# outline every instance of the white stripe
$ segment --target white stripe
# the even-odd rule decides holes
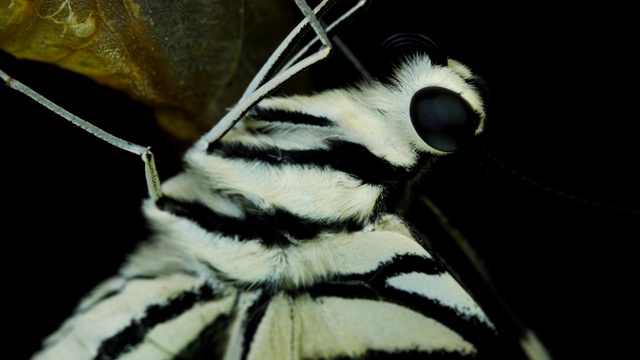
[[[244,214],[239,205],[225,197],[211,191],[206,179],[196,172],[192,170],[186,170],[163,183],[163,193],[167,196],[182,201],[199,203],[220,214],[237,218],[243,218]]]
[[[337,171],[321,170],[315,167],[293,166],[277,167],[264,163],[223,158],[191,151],[187,156],[192,166],[197,166],[199,171],[206,175],[212,186],[227,193],[243,195],[262,209],[270,209],[274,206],[286,209],[297,215],[312,218],[340,221],[356,217],[361,222],[370,216],[382,191],[382,187],[364,184],[359,180],[345,173]]]
[[[173,274],[161,278],[149,279],[130,280],[117,295],[107,298],[93,306],[91,311],[77,314],[66,321],[59,330],[48,338],[45,343],[45,352],[37,354],[33,360],[58,359],[91,359],[95,356],[102,341],[111,337],[129,325],[133,320],[144,317],[146,309],[152,305],[163,305],[167,300],[201,285],[198,279],[184,274]]]
[[[223,299],[197,304],[187,311],[175,318],[156,326],[147,335],[143,343],[138,346],[132,351],[125,353],[119,360],[171,359],[193,341],[198,338],[201,332],[218,317],[228,314],[232,311],[235,303],[235,296],[228,296]]]
[[[493,328],[493,325],[486,315],[478,305],[453,277],[448,273],[433,275],[417,272],[411,272],[397,275],[386,280],[387,284],[397,289],[416,294],[436,301],[444,305],[454,309],[462,316],[468,319],[472,317],[476,318]]]
[[[229,336],[228,344],[225,349],[224,360],[238,360],[241,358],[244,342],[244,328],[249,317],[248,311],[255,302],[260,297],[262,290],[258,290],[253,292],[244,292],[239,294],[235,312],[235,318],[233,323],[228,330]]]
[[[364,355],[369,350],[394,353],[405,350],[415,350],[427,352],[438,351],[456,352],[464,354],[471,354],[475,352],[475,348],[458,334],[442,324],[417,312],[395,304],[371,300],[326,297],[315,299],[308,296],[291,297],[281,294],[273,298],[257,331],[247,359],[287,359],[310,358],[329,358],[339,356],[355,357]]]
[[[274,123],[259,121],[245,120],[244,124],[247,130],[260,129],[267,129],[270,131],[268,135],[264,135],[251,133],[244,130],[231,130],[221,141],[228,143],[237,142],[247,146],[261,148],[269,148],[276,147],[286,150],[326,149],[328,140],[336,139],[336,129],[332,127],[320,127],[311,125],[282,123]]]

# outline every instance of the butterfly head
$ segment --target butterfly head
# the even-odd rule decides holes
[[[483,100],[477,85],[479,79],[464,65],[457,61],[447,58],[438,45],[429,38],[421,34],[401,33],[388,38],[382,45],[385,56],[395,69],[387,85],[391,89],[400,92],[403,99],[402,104],[405,119],[409,119],[414,132],[424,143],[415,142],[417,146],[430,152],[443,153],[453,152],[470,143],[475,136],[482,132],[486,116]]]

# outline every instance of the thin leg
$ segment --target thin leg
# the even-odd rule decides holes
[[[0,77],[9,87],[26,95],[58,115],[84,130],[104,141],[119,148],[133,153],[142,156],[145,166],[145,172],[147,175],[147,184],[149,191],[149,195],[156,200],[162,196],[161,186],[152,154],[149,148],[138,145],[117,137],[111,134],[67,111],[27,86],[0,70]]]
[[[316,14],[325,11],[328,4],[332,4],[334,1],[325,0],[312,12],[304,1],[295,1],[306,17],[296,26],[275,51],[252,81],[238,104],[233,108],[206,134],[195,144],[194,151],[205,152],[210,143],[215,142],[223,136],[255,105],[278,88],[292,77],[316,63],[326,58],[332,50],[331,44],[325,31],[318,20]],[[321,48],[316,52],[290,65],[267,81],[268,76],[291,50],[295,45],[295,41],[308,26],[312,27],[322,44]],[[361,8],[367,1],[359,1],[353,8]],[[354,13],[349,10],[349,14]]]
[[[273,76],[278,67],[284,60],[287,55],[292,51],[298,40],[308,29],[310,22],[304,11],[302,11],[305,17],[287,36],[274,51],[267,61],[263,65],[258,73],[254,77],[251,82],[247,87],[240,101],[241,102]],[[336,0],[325,0],[317,6],[314,10],[317,14],[324,13]],[[311,10],[310,12],[317,21],[316,15]],[[330,43],[326,46],[330,47]],[[324,31],[321,26],[320,29]],[[300,7],[299,3],[296,4]]]
[[[366,81],[372,81],[373,77],[371,76],[343,42],[336,36],[332,36],[332,41],[336,48],[340,50],[361,74]],[[331,36],[333,31],[346,20],[351,18],[364,9],[369,2],[369,0],[360,0],[359,2],[332,23],[325,27],[326,33]],[[318,39],[317,37],[311,40],[299,51],[283,66],[283,70],[289,68],[301,58],[305,54],[309,51],[309,49],[317,43]]]

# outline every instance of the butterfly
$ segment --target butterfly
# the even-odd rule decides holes
[[[132,161],[133,164],[131,172],[139,171],[138,164],[134,161]],[[136,204],[131,205],[134,209],[135,210],[131,212],[135,214],[133,215],[129,215],[133,217],[137,216],[135,215],[137,208],[136,209],[137,204],[137,200],[132,202]],[[127,180],[129,178],[125,179],[124,178],[123,184],[127,184],[125,185],[122,186],[130,186],[131,184],[131,182]],[[117,211],[114,212],[120,212],[124,211],[125,206],[119,206]],[[124,163],[125,165],[127,161],[126,160],[118,163],[122,165],[118,165],[120,166],[124,166]],[[76,294],[75,293],[74,298],[77,298],[83,294]],[[138,194],[144,191],[144,189],[138,189]],[[102,274],[106,276],[110,274],[113,271],[109,271],[109,272],[110,273]],[[437,13],[446,13],[446,11],[440,11]],[[103,176],[103,171],[101,171],[97,174],[101,174]],[[86,289],[88,290],[89,285],[86,285],[87,288]],[[122,189],[121,185],[120,187],[119,185],[118,187]],[[77,156],[77,151],[75,151],[75,152]],[[128,245],[122,245],[126,247]],[[68,170],[66,171],[70,171],[72,170]],[[439,205],[442,204],[441,202]],[[65,125],[61,126],[64,127],[64,126]],[[90,150],[89,153],[91,153]],[[451,205],[454,206],[456,205]],[[79,291],[82,292],[84,291]],[[60,184],[59,186],[61,186]],[[138,196],[140,196],[139,194]],[[93,283],[92,281],[91,283]],[[504,66],[503,67],[504,69]],[[495,99],[495,96],[494,97]],[[59,147],[59,144],[58,145]],[[77,150],[77,147],[76,148]],[[477,216],[477,213],[476,214]]]

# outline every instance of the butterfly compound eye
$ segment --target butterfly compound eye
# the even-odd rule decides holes
[[[469,103],[464,100],[458,93],[442,87],[427,87],[416,92],[412,98],[410,106],[410,117],[416,131],[423,140],[432,148],[445,152],[453,152],[472,140],[479,120],[478,116]]]

